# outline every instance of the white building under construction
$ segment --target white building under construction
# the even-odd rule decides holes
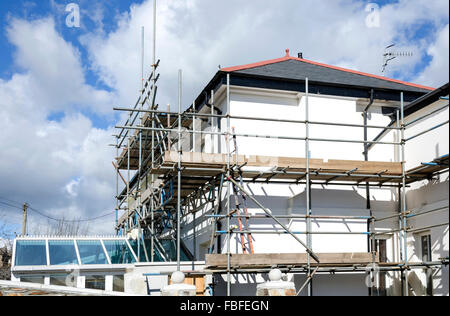
[[[182,83],[181,71],[178,112],[157,105],[158,63],[154,63],[152,74],[144,81],[141,95],[133,108],[115,108],[129,114],[127,121],[118,126],[116,167],[117,171],[117,232],[120,237],[103,239],[67,238],[58,242],[50,237],[16,240],[12,271],[14,280],[38,278],[43,284],[64,279],[63,272],[78,267],[75,286],[148,295],[160,295],[160,289],[170,283],[169,275],[176,270],[185,272],[188,282],[196,285],[198,295],[254,295],[258,284],[265,282],[269,271],[276,268],[283,272],[285,280],[294,282],[298,295],[348,295],[397,296],[448,295],[448,253],[449,249],[448,222],[448,134],[448,84],[436,89],[323,64],[290,55],[288,50],[283,58],[219,70],[189,107],[181,103]],[[20,252],[35,246],[42,259],[37,265]]]
[[[448,119],[448,84],[436,89],[323,64],[291,56],[287,50],[285,57],[242,66],[220,69],[186,111],[180,101],[179,112],[162,109],[156,104],[157,64],[142,91],[142,96],[132,109],[115,109],[129,112],[129,120],[118,128],[118,179],[124,179],[125,189],[118,192],[118,210],[123,210],[116,229],[120,234],[132,236],[138,240],[140,261],[195,261],[204,267],[199,271],[190,271],[192,275],[214,275],[203,283],[216,295],[247,295],[255,293],[257,284],[263,282],[267,271],[275,267],[279,268],[304,291],[299,295],[448,295]],[[180,100],[182,88],[180,71]]]

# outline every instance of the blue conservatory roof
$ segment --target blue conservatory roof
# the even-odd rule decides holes
[[[147,258],[150,253],[150,242],[146,242],[146,249],[136,240],[131,240],[125,237],[64,237],[41,236],[37,237],[23,237],[15,239],[12,267],[57,267],[78,265],[86,267],[104,265],[124,265],[133,264],[137,262],[148,262]],[[160,240],[155,247],[154,262],[173,261],[176,257],[176,250],[174,240]],[[190,261],[188,256],[183,250],[181,256],[182,261]]]

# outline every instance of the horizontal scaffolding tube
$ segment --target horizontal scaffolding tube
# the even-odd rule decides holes
[[[447,223],[444,223],[433,225],[417,228],[411,229],[413,228],[408,228],[406,231],[409,233],[430,229],[449,225],[449,222],[445,222]],[[392,234],[397,232],[404,231],[403,227],[402,229],[398,229],[381,232],[377,232],[373,234],[375,235],[379,235]]]
[[[369,125],[366,126],[361,124],[339,123],[330,122],[310,121],[301,120],[281,119],[271,118],[253,117],[226,115],[209,114],[203,113],[191,113],[187,112],[181,115],[184,117],[196,117],[219,118],[227,118],[239,120],[244,120],[263,121],[283,123],[304,124],[308,123],[314,125],[319,125],[336,126],[345,127],[366,128],[381,129],[398,130],[401,128],[385,126]],[[176,116],[179,113],[165,111],[145,110],[137,110],[122,108],[114,108],[113,110],[117,111],[140,112],[148,113],[165,114],[172,115]]]
[[[226,231],[218,231],[215,233],[220,234],[226,234],[230,233],[237,234],[275,234],[273,235],[280,234],[284,234],[305,235],[309,235],[307,234],[316,235],[369,235],[372,233],[368,232],[314,232],[286,231],[251,231],[243,230],[245,231],[234,230],[230,230],[230,232]]]
[[[313,138],[309,138],[309,141],[324,142],[336,142],[347,143],[368,144],[391,145],[402,145],[398,142],[388,142],[370,141],[348,140],[331,139]],[[256,138],[274,139],[297,140],[302,141],[306,141],[306,137],[294,137],[284,136],[268,135],[246,134],[242,134],[230,133],[230,136]],[[143,130],[150,131],[159,131],[175,133],[178,132],[177,130],[160,128],[141,127],[127,126],[117,126],[114,128],[121,129]],[[184,130],[183,132],[192,134],[211,135],[215,135],[226,136],[228,133],[206,131],[202,131]]]
[[[408,231],[406,232],[411,233],[415,232],[429,229],[434,228],[445,226],[448,226],[449,224],[449,222],[444,223],[440,224],[439,224],[427,226],[419,228],[411,229],[406,230]]]
[[[442,123],[424,131],[418,134],[413,136],[406,139],[405,142],[407,142],[418,137],[428,133],[437,129],[448,124],[449,122],[449,120],[445,121],[447,122]]]
[[[449,208],[449,206],[445,206],[443,207],[442,207],[427,211],[419,213],[414,213],[406,216],[407,218],[418,217],[416,216],[421,216],[436,212],[441,211],[442,211]]]
[[[310,174],[321,176],[328,176],[333,177],[337,176],[342,177],[350,177],[379,178],[380,180],[387,179],[393,180],[394,179],[401,179],[403,176],[393,176],[381,177],[375,174],[358,174],[338,173],[334,173],[315,171],[311,171]],[[269,171],[265,172],[260,172],[259,177],[264,178],[265,176],[269,176],[274,174],[303,176],[306,175],[306,172],[301,172],[279,171]],[[183,170],[198,171],[215,171],[220,172],[224,169],[216,168],[202,168],[186,167],[182,167]],[[175,170],[171,167],[160,167],[161,169],[166,170]],[[326,182],[322,184],[326,185]],[[251,170],[247,172],[252,172]]]
[[[298,219],[309,218],[307,217],[314,219],[359,219],[363,220],[372,219],[372,217],[370,216],[323,216],[315,215],[317,216],[297,215],[286,215],[284,216],[273,216],[274,218],[287,219]],[[233,215],[229,217],[236,218],[241,218],[262,219],[266,219],[271,217],[267,215]],[[225,218],[229,216],[225,215],[209,215],[206,217],[221,218]]]
[[[408,127],[418,122],[423,120],[424,119],[437,113],[449,107],[449,104],[447,104],[447,105],[429,113],[418,118],[412,121],[407,124],[405,124],[405,127]]]
[[[398,218],[402,216],[402,214],[396,214],[394,215],[381,218],[377,218],[373,221],[378,222],[383,221],[394,218]]]
[[[402,264],[393,264],[389,266],[380,266],[376,268],[380,271],[400,271],[406,269],[422,269],[425,267],[434,267],[438,268],[448,264],[448,261],[436,261],[434,262],[409,263],[407,268]],[[318,273],[325,273],[354,272],[363,273],[368,272],[367,264],[356,264],[351,267],[345,267],[337,265],[336,266],[328,265],[330,266],[319,267]],[[239,268],[233,269],[232,267],[233,274],[246,274],[250,273],[255,274],[269,273],[273,268]],[[276,268],[280,270],[285,273],[301,274],[308,273],[306,264],[304,267],[286,267],[280,266]],[[205,270],[204,272],[215,274],[223,274],[227,272],[226,270]]]

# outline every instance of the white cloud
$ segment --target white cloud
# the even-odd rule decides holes
[[[0,196],[23,202],[29,202],[32,207],[56,218],[74,219],[79,218],[91,218],[114,211],[114,172],[110,162],[114,157],[114,151],[108,145],[112,139],[113,131],[94,128],[90,119],[79,113],[80,109],[87,109],[93,113],[111,115],[111,101],[113,97],[111,93],[92,87],[85,83],[85,76],[78,50],[68,43],[56,32],[54,23],[51,18],[32,21],[13,19],[7,31],[8,38],[16,48],[15,63],[22,68],[23,72],[14,74],[10,80],[0,80],[0,124],[2,128],[0,139],[2,146],[0,153],[0,178],[8,181],[0,181]],[[94,233],[113,232],[114,215],[97,223]],[[48,224],[47,220],[30,211],[30,227],[42,231],[41,227]],[[63,112],[67,114],[58,122],[46,120],[53,111]],[[20,214],[11,210],[8,214],[20,222]]]
[[[417,81],[426,84],[437,87],[449,82],[449,24],[447,24],[437,35],[436,41],[431,45],[427,51],[427,54],[433,58],[430,63],[424,70],[417,79]]]
[[[146,27],[146,76],[150,73],[153,4],[151,0],[130,7],[130,11],[116,16],[117,25],[112,33],[105,33],[102,22],[103,14],[101,5],[88,14],[99,29],[86,34],[79,39],[89,52],[90,65],[83,64],[79,50],[61,37],[52,18],[29,21],[12,18],[6,31],[8,39],[15,47],[14,62],[22,70],[7,80],[0,80],[0,122],[2,129],[0,136],[0,178],[9,180],[0,182],[0,195],[35,203],[34,208],[47,211],[55,217],[78,218],[94,217],[112,211],[114,206],[114,173],[110,162],[115,156],[114,150],[107,146],[112,140],[113,131],[94,128],[91,120],[79,111],[85,109],[101,115],[112,115],[112,107],[117,105],[130,106],[137,100],[140,83],[140,51],[141,25]],[[415,78],[418,83],[437,85],[448,80],[448,0],[403,0],[381,7],[380,28],[367,28],[366,22],[365,2],[346,0],[335,1],[285,0],[281,3],[267,0],[248,0],[211,1],[188,0],[184,1],[158,1],[157,55],[161,60],[161,77],[158,101],[160,105],[176,104],[177,69],[184,70],[184,92],[183,105],[187,106],[213,76],[219,65],[223,67],[259,61],[283,56],[285,48],[291,48],[291,56],[302,50],[305,58],[380,74],[384,47],[395,42],[398,50],[414,51],[414,57],[396,59],[389,67],[390,73],[399,72],[399,79]],[[87,84],[85,77],[87,69],[92,69],[114,92],[98,89]],[[427,36],[418,42],[412,36],[424,22],[432,25]],[[113,217],[90,227],[95,232],[112,231]],[[413,70],[426,53],[432,57],[431,62],[419,76]],[[66,116],[58,122],[49,122],[46,117],[55,112],[65,112]],[[34,216],[34,228],[47,223]],[[57,11],[61,9],[52,1]]]
[[[85,107],[94,112],[106,113],[110,111],[110,105],[113,96],[104,91],[95,89],[85,83],[84,72],[79,51],[64,39],[56,32],[54,20],[50,18],[28,21],[13,18],[7,31],[8,40],[16,47],[15,61],[18,66],[24,69],[29,78],[34,79],[27,86],[27,95],[41,105],[42,109],[55,111],[68,110],[68,106],[77,107]]]
[[[161,77],[158,102],[165,107],[166,103],[176,104],[177,69],[184,69],[184,92],[183,105],[187,106],[213,76],[219,66],[229,66],[247,63],[284,56],[285,48],[290,48],[292,56],[301,50],[306,58],[381,75],[384,47],[395,42],[397,51],[410,51],[414,53],[413,57],[399,58],[391,62],[386,75],[398,74],[398,79],[409,80],[417,77],[413,70],[421,60],[432,40],[432,34],[420,41],[413,40],[413,35],[424,22],[433,25],[432,29],[439,29],[448,22],[448,1],[403,0],[380,7],[380,28],[368,28],[365,23],[367,15],[364,2],[343,0],[339,1],[286,0],[281,3],[267,0],[245,1],[231,0],[226,2],[190,0],[184,1],[158,2],[157,41],[157,55],[162,59],[160,71]],[[146,27],[146,75],[150,70],[153,1],[148,0],[139,5],[133,5],[129,13],[118,16],[118,28],[112,34],[95,33],[84,36],[81,41],[88,49],[93,66],[104,83],[117,90],[119,97],[118,101],[124,105],[132,105],[137,98],[140,82],[140,39],[141,25]]]

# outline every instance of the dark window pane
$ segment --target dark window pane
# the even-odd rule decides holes
[[[108,262],[102,246],[100,240],[77,240],[77,244],[80,256],[81,262],[83,265],[104,264],[108,264]]]
[[[45,241],[41,240],[21,240],[16,242],[16,252],[15,265],[20,266],[42,266],[47,265],[46,258],[46,245]]]
[[[44,277],[42,276],[25,276],[27,277],[22,277],[21,276],[20,281],[25,283],[42,284],[43,286],[44,282]]]
[[[124,292],[124,276],[122,275],[116,275],[114,276],[113,277],[113,291],[116,292]]]
[[[135,263],[136,261],[131,251],[124,240],[104,240],[104,244],[107,251],[111,260],[111,264],[124,264]]]
[[[422,260],[425,262],[431,262],[432,260],[431,235],[426,235],[421,237],[422,249]],[[433,294],[433,270],[430,268],[426,268],[425,271],[427,282],[426,292],[428,296],[432,296]]]
[[[67,282],[67,275],[53,275],[51,276],[50,277],[50,285],[60,286],[73,286],[70,284],[68,285]],[[70,279],[69,280],[70,282]]]
[[[105,290],[105,276],[97,276],[94,275],[90,276],[86,276],[85,279],[85,288],[88,289]]]
[[[49,240],[49,245],[50,265],[65,265],[78,264],[74,243],[72,240],[67,241],[59,240]]]
[[[176,241],[171,239],[172,240],[160,240],[161,245],[164,249],[165,254],[169,257],[169,261],[176,261],[177,259]],[[192,255],[189,255],[186,250],[183,246],[183,244],[181,244],[182,250],[181,248],[180,255],[180,260],[184,262],[193,260]],[[162,259],[162,256],[160,254],[156,255]]]
[[[138,245],[138,240],[129,240],[129,242],[134,252],[139,258],[139,259],[141,262],[145,262],[146,260],[145,252],[144,247],[141,239],[139,246]],[[150,256],[149,254],[149,258],[150,260]]]
[[[422,260],[426,262],[430,262],[432,261],[431,244],[431,236],[427,235],[421,237],[422,243]]]

